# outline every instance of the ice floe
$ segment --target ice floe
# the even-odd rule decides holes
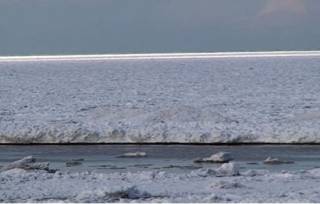
[[[144,152],[127,152],[129,153],[125,153],[119,156],[121,158],[134,158],[145,157],[148,155]]]
[[[32,170],[44,170],[50,172],[55,171],[51,169],[49,169],[49,163],[47,162],[36,162],[36,160],[35,158],[31,156],[28,156],[21,159],[8,164],[0,168],[0,172],[3,171],[5,171],[13,169],[17,169]]]
[[[214,154],[209,157],[194,160],[195,163],[226,163],[232,160],[233,160],[233,159],[230,153],[228,152],[219,152],[215,154]]]
[[[266,158],[263,162],[265,164],[275,165],[284,164],[292,164],[295,162],[291,161],[281,160],[277,158],[270,157]]]

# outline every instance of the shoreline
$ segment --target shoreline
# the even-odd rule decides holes
[[[183,146],[178,147],[172,146],[163,147],[137,146],[128,147],[100,146],[61,146],[22,146],[18,148],[14,146],[2,146],[1,151],[0,166],[5,167],[0,173],[1,184],[6,187],[0,190],[0,201],[5,202],[118,202],[253,202],[316,202],[319,198],[319,192],[318,188],[320,177],[320,169],[318,165],[320,146],[296,148],[292,146],[282,147],[277,146],[271,147],[237,146],[239,147]],[[210,163],[194,163],[195,158],[204,158],[217,152],[230,152],[233,158],[230,162],[222,164]],[[31,155],[35,159],[33,165],[47,165],[48,169],[29,169],[18,168],[6,169],[8,165],[23,158],[30,158]],[[118,155],[137,151],[146,153],[147,157],[133,158],[122,158]],[[268,157],[278,158],[284,161],[294,162],[275,165],[265,164],[264,160]],[[71,161],[78,161],[73,167],[66,164]],[[38,188],[29,188],[34,185]]]

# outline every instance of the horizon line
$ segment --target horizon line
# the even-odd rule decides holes
[[[254,52],[250,51],[248,52],[206,52],[184,53],[150,53],[128,54],[86,54],[64,55],[47,55],[13,56],[0,56],[0,62],[25,62],[32,61],[30,62],[45,61],[71,61],[75,60],[80,61],[92,61],[115,60],[137,60],[160,59],[199,59],[222,58],[239,58],[262,57],[308,57],[306,56],[315,57],[320,57],[320,51],[258,51]]]

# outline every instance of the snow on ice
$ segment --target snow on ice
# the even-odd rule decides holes
[[[205,143],[320,143],[320,87],[319,56],[272,56],[258,57],[249,55],[245,57],[202,58],[172,59],[168,57],[160,59],[135,59],[63,60],[0,61],[0,143],[148,143],[156,142]]]

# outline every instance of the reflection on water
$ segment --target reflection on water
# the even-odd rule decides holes
[[[193,163],[193,159],[209,156],[214,153],[221,151],[225,151],[229,152],[233,155],[234,161],[239,163],[241,169],[268,169],[273,171],[288,170],[299,170],[320,167],[320,146],[314,145],[247,145],[233,146],[195,145],[28,145],[24,146],[10,145],[0,145],[0,165],[16,160],[29,155],[32,155],[40,161],[49,161],[51,167],[63,170],[76,171],[92,170],[100,172],[122,172],[131,171],[154,170],[155,169],[172,172],[183,172],[205,167],[215,167],[219,164],[197,164]],[[264,165],[262,161],[269,156],[276,157],[285,160],[295,161],[295,164],[271,165]],[[119,155],[129,152],[146,152],[147,157],[135,158],[119,158]]]

